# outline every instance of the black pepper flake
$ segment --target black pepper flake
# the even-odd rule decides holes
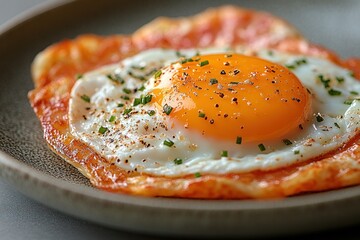
[[[317,122],[321,122],[325,120],[324,119],[320,114],[319,112],[316,116],[316,118]]]
[[[236,140],[236,144],[241,144],[242,142],[242,137],[238,136],[237,136]]]
[[[219,104],[215,104],[215,107],[218,108],[219,106]]]
[[[304,129],[302,125],[303,124],[299,124],[299,129],[303,130]]]
[[[214,124],[214,119],[211,119],[210,122],[210,124]]]
[[[227,118],[228,116],[228,114],[224,114],[224,118]]]
[[[334,125],[338,128],[340,128],[339,124],[335,122]]]
[[[174,142],[169,139],[165,139],[167,140],[164,140],[163,144],[168,147],[172,147],[174,144]]]
[[[240,71],[236,69],[234,71],[234,75],[236,75],[240,73]]]
[[[227,74],[226,73],[225,70],[221,70],[220,74],[223,75]]]
[[[229,66],[231,64],[228,62],[224,62],[225,67],[226,66]]]

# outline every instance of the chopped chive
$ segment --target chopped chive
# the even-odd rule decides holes
[[[356,91],[350,91],[350,94],[354,95],[358,95],[360,94]]]
[[[149,95],[141,96],[141,104],[145,105],[146,104],[150,102],[151,102],[152,98],[152,95],[151,94],[147,94]]]
[[[172,107],[167,104],[166,103],[163,107],[163,112],[167,114],[168,116],[170,114],[173,109],[173,107]]]
[[[177,165],[179,165],[183,163],[183,160],[180,158],[175,158],[174,160],[174,164]]]
[[[149,116],[151,116],[155,115],[155,110],[148,110],[148,112],[147,112]]]
[[[329,88],[330,86],[329,82],[330,84],[330,79],[325,79],[323,75],[318,75],[318,79],[319,79],[322,84],[323,82],[323,84],[325,88]]]
[[[130,113],[133,109],[131,108],[127,108],[129,109],[125,109],[123,113],[123,115],[126,115]]]
[[[85,95],[80,96],[82,100],[84,100],[86,102],[90,103],[90,97],[84,94]]]
[[[301,152],[298,150],[294,150],[294,154],[297,155]]]
[[[115,75],[108,74],[107,77],[108,79],[114,82],[122,84],[126,81],[118,74],[113,74]]]
[[[237,136],[236,140],[236,144],[242,144],[242,137],[238,136]]]
[[[83,76],[83,74],[77,74],[76,76],[76,80],[78,80],[82,78]]]
[[[180,51],[176,51],[176,56],[179,57],[184,57],[184,55],[182,55]]]
[[[333,96],[337,96],[341,95],[341,91],[336,90],[332,89],[331,89],[329,90],[328,91],[329,95]]]
[[[282,140],[285,145],[290,145],[293,143],[288,139],[284,139]]]
[[[121,96],[120,98],[124,99],[125,100],[130,100],[129,96]]]
[[[341,83],[345,81],[346,80],[342,77],[337,76],[336,79],[339,83]]]
[[[143,85],[137,90],[140,91],[144,91],[145,90],[145,86]]]
[[[161,76],[162,72],[161,70],[158,70],[154,75],[155,78],[157,78]]]
[[[213,78],[211,79],[210,80],[210,84],[213,85],[218,83],[218,80],[214,78]]]
[[[354,77],[355,77],[355,73],[351,71],[349,72],[349,76]]]
[[[353,101],[352,99],[347,99],[349,100],[346,100],[345,99],[344,104],[349,105],[351,105]]]
[[[339,124],[335,122],[334,125],[338,128],[340,128]]]
[[[131,90],[127,88],[123,88],[123,92],[127,94],[130,94],[131,92]]]
[[[133,104],[133,106],[136,106],[140,104],[141,103],[141,99],[139,98],[135,98]]]
[[[197,172],[193,175],[197,178],[201,177],[201,174],[198,172]]]
[[[120,103],[116,106],[119,107],[123,107],[125,105],[122,103]]]
[[[128,75],[134,78],[138,79],[142,81],[145,81],[147,79],[143,76],[139,75],[135,75],[132,71],[128,71]]]
[[[165,139],[167,140],[164,140],[163,145],[170,147],[174,145],[174,142],[169,139]]]
[[[107,132],[108,130],[108,128],[101,126],[100,127],[98,131],[100,134],[103,134]]]
[[[199,66],[201,67],[209,64],[209,61],[207,60],[200,62]]]
[[[205,113],[201,112],[200,111],[198,115],[200,118],[204,118],[205,117]]]
[[[221,157],[228,157],[228,151],[224,150],[221,152]]]
[[[110,122],[114,122],[116,118],[113,114],[109,119],[108,121]]]
[[[287,69],[292,69],[292,70],[296,68],[296,66],[294,65],[286,64],[285,67],[289,68]]]
[[[303,59],[296,60],[295,63],[298,65],[307,64],[307,59],[303,58]]]
[[[265,151],[266,149],[264,145],[263,144],[259,144],[258,147],[260,150],[261,151]]]
[[[317,122],[321,122],[325,119],[319,114],[317,114],[316,117]]]

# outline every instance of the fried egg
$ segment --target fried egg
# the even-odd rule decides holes
[[[161,176],[168,176],[172,177],[189,175],[238,173],[258,170],[265,171],[284,167],[318,157],[341,147],[354,137],[359,131],[360,123],[360,103],[357,99],[360,89],[360,84],[349,71],[321,58],[290,54],[266,49],[255,52],[240,48],[232,49],[189,49],[177,51],[169,49],[153,49],[145,51],[118,63],[82,75],[72,89],[69,108],[69,122],[72,135],[92,148],[109,161],[123,169]]]

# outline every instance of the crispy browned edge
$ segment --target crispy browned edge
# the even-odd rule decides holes
[[[197,178],[191,175],[173,178],[124,171],[100,156],[92,149],[76,139],[69,132],[68,115],[68,106],[69,94],[74,83],[76,74],[85,72],[107,64],[116,62],[143,50],[155,47],[183,48],[236,45],[240,44],[252,49],[267,47],[289,52],[320,56],[353,70],[359,76],[360,61],[355,58],[348,61],[341,61],[335,54],[328,50],[310,43],[302,37],[296,29],[284,21],[268,14],[230,6],[225,6],[205,11],[192,17],[175,19],[159,18],[146,25],[130,36],[118,35],[103,37],[91,35],[84,35],[72,40],[66,40],[48,47],[36,57],[32,69],[35,88],[28,94],[31,104],[42,125],[45,138],[51,149],[89,178],[94,186],[109,191],[149,196],[158,196],[194,198],[270,198],[288,196],[306,192],[320,191],[344,187],[360,183],[360,154],[359,141],[355,140],[329,155],[300,164],[272,171],[262,172],[258,171],[241,174],[211,175],[206,173]]]

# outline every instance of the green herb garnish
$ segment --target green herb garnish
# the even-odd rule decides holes
[[[151,116],[155,115],[155,110],[148,110],[148,112],[147,112],[149,116]]]
[[[162,72],[161,70],[158,70],[154,75],[155,78],[157,78],[161,76]]]
[[[228,151],[224,150],[221,152],[221,157],[228,157]]]
[[[237,136],[236,140],[236,144],[242,144],[242,137],[238,136]]]
[[[207,60],[200,62],[199,66],[202,67],[209,64],[209,61]]]
[[[332,89],[331,89],[329,90],[328,91],[329,95],[333,96],[337,96],[341,95],[341,91],[336,90]]]
[[[284,139],[282,140],[285,145],[290,145],[293,143],[288,139]]]
[[[130,113],[133,109],[131,108],[127,108],[129,109],[125,109],[123,113],[123,115],[126,115]]]
[[[174,164],[177,165],[179,165],[183,163],[183,160],[180,158],[175,158],[174,160]]]
[[[200,118],[204,118],[205,117],[205,113],[201,112],[200,111],[198,115]]]
[[[85,95],[80,96],[80,98],[86,102],[90,103],[90,97],[84,94]]]
[[[211,79],[210,80],[210,84],[213,85],[218,83],[218,80],[214,78],[213,78]]]
[[[266,149],[264,145],[263,144],[259,144],[258,147],[260,150],[261,151],[265,151]]]
[[[163,144],[166,146],[170,147],[174,145],[174,142],[169,139],[165,139],[167,140],[164,140]]]
[[[172,107],[167,104],[166,103],[163,107],[163,112],[167,114],[168,116],[170,114],[173,109],[173,107]]]
[[[110,122],[114,122],[116,118],[113,114],[109,119],[108,121]]]
[[[197,178],[201,177],[201,174],[198,172],[197,172],[193,175]]]
[[[107,132],[108,130],[108,128],[101,126],[100,127],[98,131],[100,134],[103,134]]]

